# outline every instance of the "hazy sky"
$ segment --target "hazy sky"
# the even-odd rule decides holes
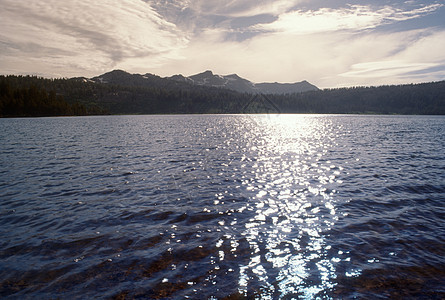
[[[254,82],[293,82],[306,80],[320,87],[393,84],[445,80],[445,1],[410,1],[376,0],[372,1],[308,0],[129,0],[66,1],[54,0],[0,0],[0,74],[34,74],[47,77],[95,76],[116,69],[122,69],[132,73],[152,73],[162,76],[170,76],[175,74],[192,75],[209,69],[223,75],[235,73]]]

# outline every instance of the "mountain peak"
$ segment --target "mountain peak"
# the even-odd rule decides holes
[[[234,73],[234,74],[227,75],[224,77],[238,79],[244,79],[242,78],[238,75]]]
[[[204,76],[214,76],[213,72],[211,70],[207,70],[205,71],[200,73],[194,74],[196,75],[192,75],[189,77]]]
[[[256,84],[235,74],[225,75],[220,75],[214,74],[210,69],[205,71],[188,77],[184,77],[181,75],[175,75],[168,78],[177,81],[188,82],[197,85],[215,87],[230,89],[243,93],[257,93],[274,94],[297,93],[319,89],[305,80],[300,82],[292,83],[280,83],[276,82],[272,83],[260,83]]]

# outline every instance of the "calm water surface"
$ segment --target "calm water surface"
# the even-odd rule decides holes
[[[445,117],[405,116],[255,115],[190,115],[186,116],[117,116],[74,118],[0,119],[0,297],[15,299],[71,298],[210,299],[238,298],[267,299],[310,299],[393,298],[444,299],[445,292]]]

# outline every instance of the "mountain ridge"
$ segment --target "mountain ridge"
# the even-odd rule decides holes
[[[172,80],[178,80],[193,83],[191,84],[216,87],[229,89],[244,93],[245,92],[255,94],[259,93],[270,94],[275,94],[298,93],[319,90],[319,88],[305,80],[299,82],[289,83],[268,82],[254,83],[247,79],[243,78],[236,74],[222,75],[215,74],[210,70],[205,70],[207,71],[193,75],[187,77],[181,74],[171,76],[165,78]]]
[[[179,74],[167,77],[161,77],[157,75],[149,73],[143,74],[131,74],[122,70],[114,70],[98,76],[88,79],[99,83],[106,83],[130,86],[148,86],[154,84],[166,87],[183,84],[197,86],[227,89],[242,93],[259,94],[259,93],[268,94],[286,94],[299,93],[311,91],[318,91],[319,89],[305,80],[300,82],[290,83],[267,82],[259,83],[254,83],[236,74],[222,75],[215,74],[210,70],[205,71],[191,76],[186,76]]]

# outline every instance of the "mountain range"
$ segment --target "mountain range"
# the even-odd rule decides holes
[[[136,74],[132,74],[119,70],[115,70],[90,79],[95,82],[102,83],[106,83],[131,86],[152,86],[154,84],[166,87],[180,84],[227,89],[242,93],[259,94],[288,94],[319,90],[316,86],[304,81],[293,83],[254,83],[235,74],[227,75],[218,75],[209,70],[204,72],[187,77],[180,74],[169,77],[162,77],[148,73],[144,75]]]
[[[175,75],[167,79],[190,83],[195,85],[199,85],[217,87],[225,88],[244,93],[244,92],[249,93],[279,94],[296,93],[319,90],[316,86],[304,81],[293,83],[254,83],[235,74],[227,75],[218,75],[209,70],[189,77],[185,77],[182,75]]]
[[[148,73],[144,75],[132,74],[118,69],[93,78],[79,77],[73,78],[48,79],[31,76],[0,75],[0,117],[56,116],[65,115],[122,114],[238,114],[261,113],[312,113],[335,114],[436,114],[445,115],[445,81],[425,83],[372,87],[356,87],[320,90],[306,82],[291,84],[268,83],[256,84],[235,75],[216,75],[209,71],[187,77],[180,75],[169,77],[162,77]],[[305,86],[310,90],[297,89],[297,87]]]

